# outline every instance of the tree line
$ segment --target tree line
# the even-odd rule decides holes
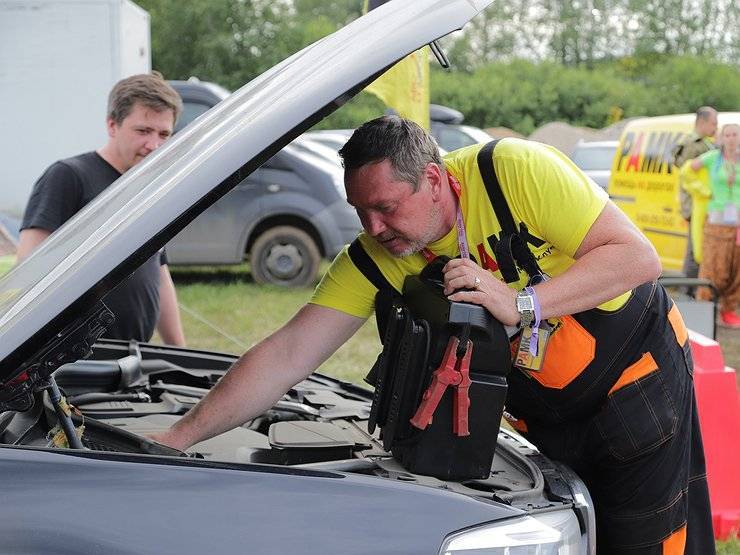
[[[432,61],[431,100],[463,111],[467,123],[481,127],[506,126],[526,134],[545,122],[556,120],[599,128],[621,117],[689,112],[706,103],[723,110],[737,110],[740,105],[740,84],[737,4],[732,0],[510,0],[492,5],[469,24],[463,32],[446,38],[441,42],[454,67],[444,71]],[[364,0],[136,0],[151,15],[153,66],[170,79],[186,79],[191,76],[217,83],[234,90],[287,56],[361,15]],[[363,93],[320,124],[324,127],[352,127],[383,112],[385,107],[371,95]]]

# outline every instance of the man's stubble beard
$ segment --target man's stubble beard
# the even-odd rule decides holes
[[[434,203],[428,217],[427,226],[425,230],[419,238],[410,242],[409,246],[399,253],[391,253],[396,257],[406,257],[421,251],[429,244],[439,239],[447,233],[445,232],[440,232],[439,227],[441,224],[440,215],[441,217],[441,207]]]

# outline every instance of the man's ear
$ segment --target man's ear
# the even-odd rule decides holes
[[[115,121],[114,119],[110,117],[106,119],[106,125],[108,136],[112,139],[115,135],[119,126],[118,125]]]
[[[445,174],[436,163],[431,162],[426,165],[425,172],[426,176],[429,183],[432,196],[435,201],[441,199],[441,192],[446,184],[445,181]]]

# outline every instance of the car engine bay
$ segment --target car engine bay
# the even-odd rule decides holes
[[[265,464],[321,470],[358,473],[449,490],[481,499],[500,502],[529,510],[549,510],[574,504],[573,492],[561,475],[560,466],[550,461],[518,435],[500,429],[492,471],[487,479],[453,482],[409,472],[384,449],[378,433],[368,434],[367,425],[372,399],[371,390],[316,374],[296,385],[270,410],[237,428],[195,445],[184,453],[152,441],[146,436],[167,429],[199,401],[226,371],[235,358],[226,355],[123,341],[103,340],[94,345],[89,358],[60,366],[53,375],[69,406],[71,418],[85,449],[89,451],[188,458],[202,462],[235,466]],[[35,392],[33,407],[24,411],[7,411],[0,413],[0,444],[35,448],[67,448],[47,389]]]

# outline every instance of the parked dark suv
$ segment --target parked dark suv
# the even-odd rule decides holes
[[[355,211],[346,203],[342,170],[335,152],[306,138],[300,137],[286,146],[196,219],[167,244],[169,263],[195,265],[238,264],[248,259],[255,282],[292,286],[306,286],[316,280],[321,257],[332,258],[357,235],[361,225]],[[231,93],[217,84],[191,79],[187,81],[169,81],[183,99],[183,112],[174,130],[179,131]]]

